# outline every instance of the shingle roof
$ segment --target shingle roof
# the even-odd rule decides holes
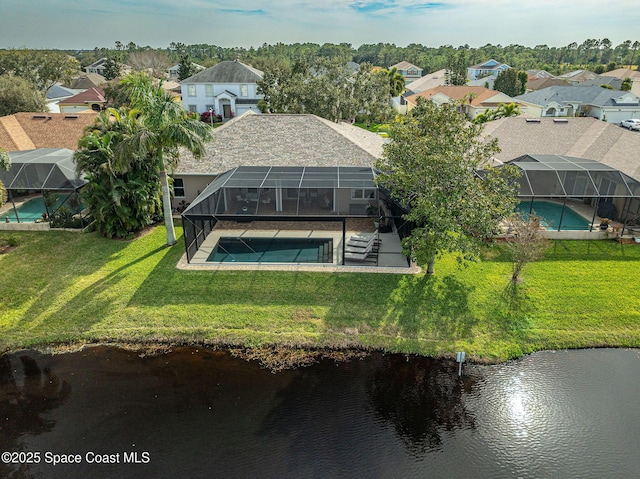
[[[445,84],[445,78],[446,68],[438,71],[425,75],[420,78],[409,83],[405,87],[406,89],[414,93],[418,93],[429,89],[437,86],[441,86]]]
[[[567,81],[562,79],[556,78],[546,78],[539,78],[531,80],[527,82],[526,88],[533,91],[536,91],[553,86],[570,86]]]
[[[176,174],[217,174],[239,166],[372,166],[381,153],[384,141],[379,135],[346,123],[337,124],[310,114],[268,114],[260,115],[249,111],[216,129],[214,133],[214,141],[208,144],[204,160],[195,160],[189,153],[182,155]]]
[[[91,102],[101,103],[105,103],[106,99],[104,95],[104,91],[101,89],[96,87],[92,87],[87,90],[69,98],[63,100],[59,102],[60,105],[71,104],[85,104]]]
[[[63,85],[63,86],[78,90],[83,89],[88,89],[92,87],[101,85],[107,82],[106,78],[96,73],[85,73],[73,79],[69,85]]]
[[[236,60],[234,61],[223,61],[186,79],[181,82],[182,84],[195,83],[253,83],[263,78],[263,72]]]
[[[499,160],[505,162],[527,154],[553,154],[591,159],[601,162],[619,170],[635,179],[640,181],[640,164],[637,160],[637,155],[640,150],[640,134],[628,131],[617,126],[589,117],[564,118],[560,121],[556,121],[552,118],[527,119],[519,117],[512,117],[489,122],[485,126],[485,134],[498,139],[501,151],[494,156]]]
[[[576,82],[580,82],[593,79],[598,77],[598,74],[587,70],[576,70],[571,72],[569,72],[561,75],[560,74],[558,78],[566,79],[570,81]]]
[[[633,79],[637,81],[640,80],[640,71],[636,71],[625,68],[620,68],[601,74],[601,76],[614,77],[623,80],[627,78]]]
[[[0,118],[0,146],[8,151],[18,151],[39,148],[64,148],[76,150],[78,141],[83,134],[85,127],[94,123],[97,113],[90,111],[84,113],[77,114],[61,113],[18,113]]]
[[[419,96],[428,99],[440,93],[453,100],[461,100],[471,94],[473,97],[470,103],[475,106],[481,106],[494,97],[499,96],[509,98],[509,97],[498,91],[488,89],[481,86],[438,86],[425,91],[405,97],[408,102],[415,104]],[[500,100],[500,102],[504,102],[506,100]]]
[[[634,95],[629,92],[624,92],[612,90],[604,89],[598,86],[554,86],[515,97],[515,99],[524,101],[541,106],[545,106],[551,102],[555,102],[561,104],[565,102],[575,102],[600,106],[620,106],[613,100],[625,94]]]
[[[395,67],[398,70],[406,70],[410,68],[414,68],[418,70],[423,70],[411,63],[406,61],[402,61],[398,63],[389,67],[389,70]]]

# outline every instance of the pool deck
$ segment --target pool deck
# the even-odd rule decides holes
[[[421,269],[415,265],[409,266],[403,254],[399,236],[395,233],[379,233],[379,243],[377,255],[372,255],[376,262],[360,262],[354,261],[348,262],[344,265],[340,264],[343,246],[341,230],[320,229],[304,230],[278,229],[238,229],[214,229],[208,236],[191,261],[187,263],[186,254],[182,256],[177,265],[178,269],[193,270],[249,270],[282,271],[348,272],[359,272],[409,274],[420,273]],[[220,237],[237,237],[300,238],[331,238],[334,244],[333,263],[319,263],[315,264],[307,263],[219,263],[206,261],[215,247]],[[346,239],[355,234],[372,233],[353,230],[347,230]]]

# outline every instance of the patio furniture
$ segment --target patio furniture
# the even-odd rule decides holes
[[[347,259],[357,261],[365,261],[369,255],[373,251],[374,241],[367,243],[366,248],[360,248],[359,247],[360,251],[354,251],[345,249],[344,257]]]

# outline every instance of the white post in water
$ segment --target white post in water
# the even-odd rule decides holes
[[[458,375],[461,376],[462,370],[462,363],[464,362],[465,358],[465,352],[457,352],[457,355],[456,360],[459,364],[459,368]]]

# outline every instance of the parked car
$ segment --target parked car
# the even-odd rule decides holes
[[[636,130],[640,131],[640,119],[628,119],[630,120],[625,120],[621,122],[621,126],[627,128],[631,130]]]

